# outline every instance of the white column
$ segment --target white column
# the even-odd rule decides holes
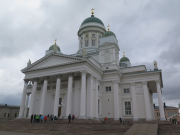
[[[82,40],[83,44],[82,48],[86,47],[85,46],[85,34],[83,32],[83,42]]]
[[[146,121],[151,121],[152,120],[151,111],[150,98],[148,89],[147,85],[147,81],[143,81],[142,84],[143,84],[144,98],[145,103],[146,115]]]
[[[119,89],[120,94],[119,97],[119,117],[123,118],[123,114],[122,116],[123,112],[122,109],[123,111],[122,99],[122,84],[120,82]]]
[[[87,116],[88,119],[93,119],[92,111],[93,97],[93,76],[92,75],[88,75],[87,82],[87,104],[86,108]]]
[[[133,114],[133,121],[138,121],[137,107],[136,95],[135,82],[130,83],[131,85],[132,96],[132,100]]]
[[[98,43],[99,39],[98,32],[96,34],[96,45],[94,45],[98,47],[99,46]]]
[[[95,119],[99,120],[97,119],[99,119],[98,112],[98,79],[96,77],[96,85],[95,94],[96,92],[95,97],[96,95],[95,100]]]
[[[119,99],[118,86],[118,82],[117,81],[113,81],[113,85],[114,97],[114,120],[119,120]]]
[[[80,98],[81,96],[80,105],[80,115],[79,119],[86,119],[85,114],[86,110],[85,112],[86,106],[86,73],[88,72],[84,71],[80,71],[81,73],[81,77],[82,75],[81,80],[81,94]]]
[[[91,32],[89,32],[89,43],[88,47],[91,47],[92,45],[91,36],[92,38]]]
[[[28,117],[29,119],[33,113],[34,105],[35,99],[37,88],[37,79],[34,79],[33,87],[31,97],[30,103],[30,107]]]
[[[29,99],[29,97],[30,93],[27,94],[25,109],[24,113],[24,117],[25,119],[27,114],[27,110]]]
[[[59,103],[60,90],[61,80],[61,75],[59,75],[57,76],[56,87],[55,95],[54,106],[54,116],[58,117]],[[61,115],[62,115],[62,114],[61,113]]]
[[[40,114],[43,115],[44,115],[45,105],[46,97],[47,89],[48,79],[46,76],[44,79],[43,89],[42,94],[41,104],[40,109]]]
[[[159,80],[156,80],[156,84],[158,97],[159,106],[160,114],[160,120],[167,120],[165,118],[163,104],[161,91],[160,82]]]
[[[22,96],[21,104],[18,118],[23,118],[23,115],[25,107],[25,102],[27,90],[28,82],[28,80],[24,80],[24,86]]]
[[[73,82],[73,78],[72,74],[73,73],[69,74],[68,83],[67,97],[67,101],[66,110],[66,117],[65,117],[66,119],[69,115],[70,113],[71,115],[71,105],[72,99],[71,101],[72,97],[72,90]]]

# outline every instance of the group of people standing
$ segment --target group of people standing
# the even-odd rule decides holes
[[[69,123],[71,123],[71,119],[72,119],[72,122],[74,122],[75,117],[74,113],[71,118],[71,116],[71,114],[69,114],[68,119],[69,119]]]
[[[47,122],[47,116],[39,115],[34,114],[34,116],[32,113],[31,118],[31,123],[40,123],[41,122],[42,123],[44,119],[44,123]]]

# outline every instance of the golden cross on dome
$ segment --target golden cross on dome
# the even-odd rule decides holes
[[[123,50],[123,57],[125,57],[125,52]]]
[[[110,27],[109,23],[108,26],[107,25],[108,28],[108,32],[109,30],[109,25]]]
[[[92,10],[91,14],[93,15],[94,14],[93,10],[94,10],[92,7],[91,12]]]
[[[56,37],[54,41],[55,41],[55,45],[57,40]]]

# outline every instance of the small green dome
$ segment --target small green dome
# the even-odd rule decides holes
[[[53,50],[53,49],[55,45],[51,45],[49,49],[49,50]],[[60,50],[59,46],[57,46],[58,48],[59,53],[60,51]]]
[[[120,62],[122,62],[131,61],[126,57],[122,57],[120,60]]]
[[[94,17],[94,15],[91,15],[91,17],[87,18],[82,22],[81,26],[86,23],[93,22],[99,23],[103,25],[104,26],[103,22],[98,18]]]
[[[104,37],[105,37],[113,35],[115,36],[115,34],[111,31],[107,31],[101,36]]]

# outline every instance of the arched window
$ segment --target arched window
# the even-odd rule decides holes
[[[105,63],[111,62],[110,61],[110,54],[111,53],[107,52],[105,54]]]

